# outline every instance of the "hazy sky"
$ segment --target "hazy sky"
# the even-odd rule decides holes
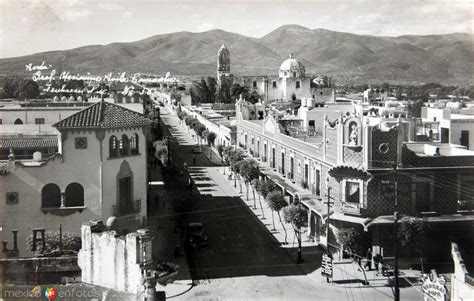
[[[298,24],[312,29],[319,28],[363,34],[394,36],[408,34],[433,34],[459,32],[467,32],[472,33],[473,25],[474,6],[472,1],[417,1],[411,0],[387,1],[383,0],[353,1],[259,1],[245,0],[209,1],[123,0],[0,0],[0,57],[9,57],[23,55],[50,50],[67,49],[92,44],[134,41],[157,34],[181,31],[201,32],[216,28],[255,37],[260,37],[285,24]]]

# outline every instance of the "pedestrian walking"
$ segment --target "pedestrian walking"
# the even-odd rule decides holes
[[[374,261],[375,269],[377,273],[378,276],[379,273],[379,265],[381,265],[382,260],[382,256],[379,254],[378,254],[374,256]]]
[[[370,247],[367,252],[366,259],[367,257],[367,259],[366,263],[364,267],[365,269],[370,271],[371,270],[372,258],[372,253]]]

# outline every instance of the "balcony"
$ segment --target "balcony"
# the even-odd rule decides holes
[[[361,214],[360,205],[359,203],[348,202],[344,202],[342,208],[343,213],[351,214],[355,215],[359,215]]]

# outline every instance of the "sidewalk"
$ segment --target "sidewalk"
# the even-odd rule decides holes
[[[240,189],[239,180],[236,181],[237,187],[234,187],[234,179],[229,180],[228,176],[230,172],[227,166],[224,176],[223,171],[223,167],[220,168],[209,168],[208,171],[213,180],[223,186],[227,190],[235,191],[241,198],[248,207],[261,222],[263,226],[265,226],[268,231],[283,248],[296,248],[298,245],[293,227],[289,224],[283,221],[283,214],[281,211],[281,222],[277,213],[273,212],[274,219],[272,220],[272,211],[265,200],[256,191],[254,200],[252,189],[249,185],[248,194],[248,201],[247,198],[247,187],[242,180],[242,192]],[[302,247],[306,248],[311,247],[317,248],[318,244],[307,239],[305,233],[302,234]],[[285,243],[285,229],[287,234]],[[275,229],[273,228],[273,220],[275,225]]]

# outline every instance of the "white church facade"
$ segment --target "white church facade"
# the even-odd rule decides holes
[[[223,81],[231,81],[232,83],[239,84],[248,88],[250,92],[256,91],[261,97],[263,101],[293,101],[300,100],[304,98],[311,98],[318,102],[335,102],[335,84],[333,79],[328,77],[310,77],[306,75],[305,66],[290,53],[288,58],[282,63],[278,71],[278,75],[272,76],[243,76],[235,77],[230,72],[231,61],[230,60],[230,53],[226,46],[222,45],[218,52],[217,65],[217,81],[220,87]]]

